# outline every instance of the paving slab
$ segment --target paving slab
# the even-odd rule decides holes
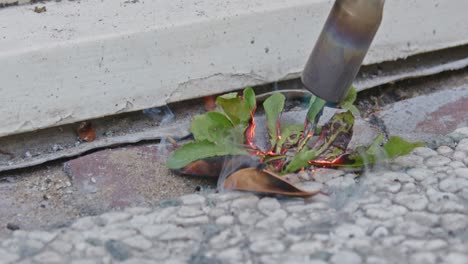
[[[401,101],[395,103],[383,108],[376,115],[383,120],[387,129],[389,134],[400,136],[413,141],[428,141],[440,135],[444,135],[458,128],[465,127],[468,125],[468,82],[463,85],[452,89],[424,95]]]
[[[87,210],[100,212],[132,206],[146,206],[153,205],[163,199],[182,194],[195,192],[196,186],[211,187],[215,185],[216,180],[206,178],[177,176],[173,174],[167,169],[165,162],[168,156],[173,149],[171,145],[156,144],[140,145],[100,151],[66,162],[64,166],[66,171],[70,178],[74,188],[73,197],[78,203],[82,203]]]

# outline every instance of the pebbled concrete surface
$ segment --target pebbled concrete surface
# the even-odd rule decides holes
[[[321,170],[311,174],[308,182],[303,183],[305,188],[321,188],[331,195],[319,195],[308,200],[258,196],[253,194],[236,192],[192,194],[169,200],[156,207],[135,207],[116,212],[81,218],[68,227],[47,231],[16,231],[3,239],[0,245],[0,263],[221,263],[451,263],[468,263],[468,128],[462,128],[448,136],[456,143],[452,146],[440,146],[435,150],[428,148],[418,148],[407,156],[396,159],[389,169],[370,171],[361,177],[351,174],[339,173],[331,174]]]

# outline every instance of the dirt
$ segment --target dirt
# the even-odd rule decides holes
[[[67,224],[71,220],[79,216],[79,214],[71,204],[71,196],[72,190],[70,181],[68,177],[64,172],[60,163],[57,163],[46,166],[3,174],[0,180],[0,236],[13,231],[10,229],[28,229],[40,227],[51,228]]]
[[[0,238],[16,229],[28,230],[35,229],[50,229],[69,225],[71,221],[81,216],[94,215],[111,210],[117,210],[126,205],[137,206],[154,206],[169,199],[198,191],[212,191],[217,182],[208,179],[177,176],[170,173],[161,162],[147,162],[139,157],[140,153],[136,150],[123,149],[110,150],[110,160],[116,164],[121,164],[117,171],[125,167],[129,167],[125,174],[118,174],[113,177],[108,177],[110,181],[118,182],[115,177],[121,177],[136,189],[131,191],[141,195],[144,199],[132,199],[133,203],[113,206],[108,206],[117,193],[120,198],[126,194],[119,193],[121,189],[110,186],[102,186],[91,193],[84,193],[77,185],[77,180],[64,170],[64,162],[58,162],[29,169],[0,173]],[[98,185],[102,179],[97,175],[93,181]],[[94,153],[90,156],[98,154]]]

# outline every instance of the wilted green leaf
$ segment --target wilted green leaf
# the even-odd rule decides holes
[[[217,99],[222,98],[227,100],[232,99],[239,97],[237,92],[231,92],[233,93],[229,93],[222,95],[218,96]]]
[[[304,130],[298,145],[298,150],[296,150],[300,152],[308,142],[312,136],[313,136],[317,129],[317,125],[320,118],[323,112],[324,107],[327,102],[315,96],[311,96],[309,103],[308,110],[304,124]]]
[[[358,116],[360,114],[358,109],[357,108],[354,104],[355,101],[357,97],[357,93],[356,89],[352,86],[349,91],[346,97],[339,105],[339,107],[350,111],[356,116]]]
[[[367,165],[372,165],[380,161],[391,159],[409,154],[414,148],[424,146],[424,143],[420,142],[412,143],[405,140],[399,137],[391,137],[386,144],[382,146],[383,142],[383,135],[379,134],[376,138],[373,143],[369,146],[365,152],[359,150],[358,153],[348,157],[348,162],[339,165],[337,166],[350,167],[363,167]]]
[[[312,96],[309,103],[307,117],[307,121],[312,125],[312,129],[315,129],[317,123],[323,111],[324,105],[325,107],[326,102],[320,98],[315,96]]]
[[[255,107],[255,94],[252,88],[246,88],[244,91],[244,98],[242,98],[235,93],[231,93],[226,95],[220,96],[216,99],[216,104],[220,106],[223,110],[225,114],[229,117],[234,126],[241,124],[247,124],[251,118],[251,114]]]
[[[218,145],[212,142],[205,140],[204,141],[200,141],[188,143],[182,146],[178,149],[172,153],[172,155],[168,158],[167,165],[170,169],[177,169],[181,168],[185,166],[191,162],[202,159],[216,156],[233,155],[246,155],[247,153],[243,148],[235,144]]]
[[[335,114],[329,122],[323,126],[320,138],[319,138],[315,144],[315,148],[311,149],[305,148],[294,156],[289,164],[285,169],[285,173],[293,172],[307,166],[309,161],[319,158],[324,161],[330,161],[337,158],[345,152],[352,136],[352,130],[354,123],[354,118],[350,111],[347,112]]]
[[[256,107],[256,96],[253,89],[251,87],[247,87],[249,88],[244,89],[243,94],[244,100],[248,107],[249,107],[250,111],[253,111]]]
[[[421,147],[425,145],[424,143],[420,142],[414,142],[416,143],[409,142],[399,137],[391,137],[388,141],[383,147],[386,152],[389,159],[392,159],[398,156],[403,156],[408,154],[413,150],[418,147]]]
[[[198,115],[194,117],[191,127],[191,131],[194,135],[194,139],[197,141],[207,140],[214,143],[220,144],[226,140],[226,138],[230,138],[233,130],[233,126],[229,119],[222,113],[218,112],[209,112],[202,115]]]
[[[275,93],[264,101],[263,106],[265,111],[266,117],[267,126],[270,138],[271,147],[275,146],[278,139],[278,130],[280,127],[279,119],[280,115],[283,110],[285,102],[285,96],[280,93]]]
[[[384,136],[380,133],[374,140],[372,144],[367,147],[361,146],[356,149],[357,153],[348,157],[349,162],[341,164],[337,164],[337,166],[352,167],[363,167],[366,165],[371,165],[377,162],[381,158],[385,157],[386,155],[384,151],[383,146]]]
[[[284,174],[294,172],[309,165],[308,162],[318,156],[319,152],[315,149],[311,149],[311,151],[308,147],[304,147],[302,150],[294,155],[291,160],[282,174]]]
[[[229,118],[233,124],[233,125],[237,125],[244,122],[250,118],[250,112],[248,108],[244,106],[242,99],[238,97],[229,99],[222,97],[218,97],[216,101],[216,104],[222,107],[223,110]]]
[[[297,144],[301,134],[302,134],[304,127],[302,124],[290,124],[281,127],[281,138],[278,140],[277,145],[276,152],[280,152],[283,145],[290,146]]]
[[[335,159],[346,151],[348,145],[351,140],[353,133],[354,117],[349,111],[347,112],[335,114],[329,122],[322,127],[321,135],[317,143],[315,143],[320,152],[318,159],[325,161],[331,161]]]

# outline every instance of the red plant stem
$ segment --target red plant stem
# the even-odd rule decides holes
[[[345,159],[344,159],[347,154],[343,154],[333,159],[335,160],[330,161],[322,160],[311,160],[307,162],[311,165],[327,166],[331,166],[341,164],[343,164]]]
[[[277,141],[281,140],[281,126],[280,119],[278,118],[276,127],[277,133]],[[273,150],[275,146],[272,146],[272,148]]]
[[[259,149],[254,145],[253,140],[254,142],[256,124],[254,118],[254,113],[256,109],[255,109],[250,112],[251,118],[251,119],[247,128],[244,134],[244,137],[245,135],[247,145],[248,145],[255,149]]]
[[[304,127],[303,132],[300,137],[298,141],[298,147],[296,153],[299,153],[308,142],[314,135],[315,131],[314,132],[315,128],[312,127],[311,129],[309,126],[310,124],[307,118],[304,122]]]
[[[275,171],[277,172],[281,170],[284,165],[284,161],[280,161],[274,168]]]
[[[312,131],[311,133],[308,133],[306,137],[303,140],[300,145],[299,145],[297,150],[296,153],[300,152],[310,139],[313,135]]]
[[[323,139],[324,135],[324,133],[321,133],[318,139],[313,146],[312,149],[315,149],[318,145]]]

